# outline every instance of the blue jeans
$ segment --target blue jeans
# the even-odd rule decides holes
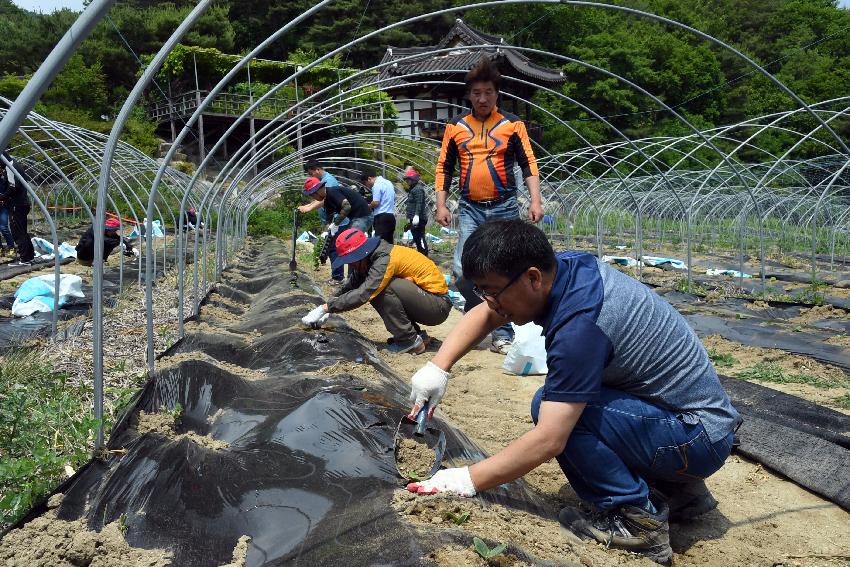
[[[602,388],[599,399],[588,403],[568,440],[565,450],[556,458],[573,489],[580,498],[604,511],[612,510],[624,505],[644,505],[648,497],[650,484],[654,481],[685,483],[703,479],[720,469],[731,452],[733,432],[713,444],[701,423],[687,424],[675,414],[641,399],[618,390]],[[541,387],[532,399],[531,416],[536,425],[543,393]]]
[[[458,210],[458,229],[459,235],[454,255],[454,263],[453,267],[456,280],[456,286],[465,299],[465,312],[483,302],[478,296],[471,292],[471,285],[466,285],[461,281],[463,274],[461,261],[463,248],[467,239],[477,228],[488,220],[503,219],[514,219],[519,218],[519,209],[516,197],[512,197],[492,206],[481,205],[464,199],[460,200]],[[510,324],[506,324],[493,331],[492,336],[493,340],[501,338],[513,340],[514,332]]]
[[[8,248],[14,249],[15,245],[14,239],[9,224],[9,211],[7,207],[3,206],[0,209],[0,234],[5,241]]]

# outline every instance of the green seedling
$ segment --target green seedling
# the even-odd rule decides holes
[[[319,237],[314,244],[312,258],[312,265],[314,270],[318,270],[320,265],[320,260],[319,256],[324,243],[324,238]]]
[[[129,527],[126,521],[127,519],[126,514],[121,514],[118,520],[118,528],[122,535],[122,536],[126,537]]]
[[[713,349],[708,351],[709,357],[716,367],[721,368],[727,368],[732,366],[738,362],[731,354],[721,353]]]
[[[491,549],[478,537],[474,537],[473,542],[475,550],[483,559],[490,559],[503,553],[507,548],[507,544],[503,543],[497,545]]]
[[[170,411],[163,408],[161,411],[170,415],[173,419],[175,425],[178,425],[181,421],[184,410],[183,406],[178,402]]]
[[[408,479],[416,481],[418,480],[422,480],[418,474],[414,471],[409,471],[407,474]]]
[[[842,396],[837,397],[833,400],[836,405],[844,409],[850,409],[850,393]]]
[[[460,514],[456,514],[452,512],[446,512],[445,517],[450,520],[455,524],[460,525],[464,523],[469,519],[470,515],[468,512],[465,512]]]

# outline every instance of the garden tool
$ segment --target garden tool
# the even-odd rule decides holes
[[[403,416],[398,424],[394,440],[394,454],[398,473],[404,480],[416,480],[410,478],[407,471],[400,470],[398,460],[398,451],[400,442],[405,439],[411,439],[424,444],[435,452],[435,458],[430,470],[425,477],[418,480],[423,480],[434,475],[440,468],[446,445],[446,437],[443,431],[428,425],[428,413],[429,405],[427,400],[416,416],[416,420],[411,420],[407,415]]]
[[[329,234],[324,240],[321,250],[320,249],[319,260],[323,266],[327,261],[329,256],[331,243],[333,239]]]
[[[298,225],[299,217],[299,213],[296,208],[293,213],[292,243],[292,252],[291,259],[289,263],[289,270],[293,272],[297,270],[296,252],[297,234]]]

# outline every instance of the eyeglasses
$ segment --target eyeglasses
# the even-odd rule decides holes
[[[495,293],[485,292],[476,285],[473,286],[473,293],[483,301],[486,301],[493,304],[500,305],[498,301],[498,297],[519,279],[527,270],[527,268],[517,273],[502,289]]]

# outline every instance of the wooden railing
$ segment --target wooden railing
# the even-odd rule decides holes
[[[296,108],[294,99],[272,97],[264,101],[259,107],[255,108],[252,114],[255,118],[286,121],[301,119],[306,122],[328,124],[333,121],[351,125],[378,126],[380,114],[378,109],[343,109],[341,113],[339,105],[320,102],[303,103]],[[209,93],[205,91],[189,91],[173,97],[171,101],[162,100],[148,107],[147,111],[152,120],[160,123],[170,120],[190,117]],[[204,109],[204,114],[237,117],[244,113],[251,104],[249,95],[230,93],[221,93]]]

